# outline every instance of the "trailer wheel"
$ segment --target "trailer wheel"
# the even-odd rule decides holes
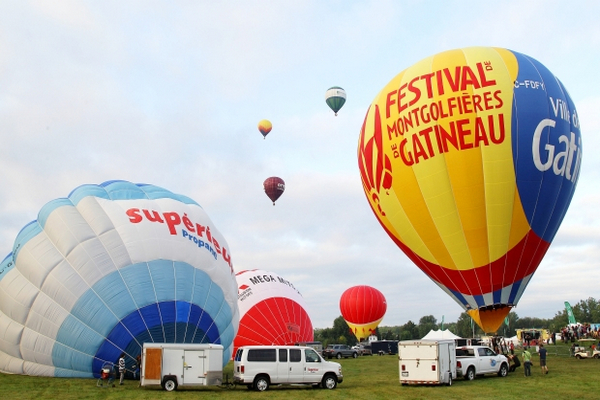
[[[163,380],[163,386],[166,391],[170,392],[176,390],[178,386],[176,377],[168,376],[170,377],[165,377]]]
[[[254,386],[255,390],[262,392],[262,391],[266,391],[269,387],[269,380],[267,376],[263,375],[260,375],[255,378],[253,387]]]
[[[475,379],[475,370],[473,367],[469,367],[466,373],[465,378],[467,380],[471,381]]]
[[[336,388],[337,386],[337,378],[332,374],[328,374],[323,377],[322,382],[322,386],[323,388],[331,390]]]
[[[447,386],[452,386],[453,381],[452,377],[452,373],[450,373],[448,379]]]

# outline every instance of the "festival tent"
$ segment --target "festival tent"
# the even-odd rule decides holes
[[[460,337],[456,335],[447,329],[443,330],[430,330],[430,332],[421,339],[428,340],[452,339],[460,339]]]

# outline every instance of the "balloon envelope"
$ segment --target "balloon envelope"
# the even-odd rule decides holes
[[[276,200],[282,195],[285,189],[285,182],[281,178],[277,177],[270,177],[265,180],[263,184],[266,195],[270,198],[274,206]]]
[[[539,62],[523,54],[500,48],[476,47],[444,52],[425,59],[397,75],[377,96],[367,112],[359,139],[358,156],[363,187],[374,213],[387,233],[418,267],[461,305],[486,332],[495,332],[511,308],[516,305],[554,237],[571,201],[579,174],[582,146],[578,115],[573,103],[562,83]]]
[[[115,362],[125,351],[127,368],[132,368],[144,342],[176,343],[218,343],[224,346],[223,366],[230,358],[238,325],[237,288],[228,244],[201,207],[191,199],[156,186],[112,180],[99,185],[84,185],[77,188],[66,198],[51,201],[42,208],[37,219],[23,228],[16,238],[13,250],[0,265],[0,370],[9,373],[69,377],[97,377],[103,362]]]
[[[272,125],[270,121],[265,119],[264,119],[260,121],[259,120],[258,127],[259,130],[263,136],[264,138],[272,129]]]
[[[336,116],[338,111],[342,108],[346,101],[346,94],[345,90],[340,87],[335,86],[330,88],[326,91],[325,98],[327,104],[334,112]]]
[[[293,345],[297,343],[313,341],[314,336],[312,323],[307,311],[304,299],[292,283],[275,273],[262,270],[249,270],[237,273],[236,277],[238,286],[238,304],[240,312],[240,327],[234,342],[235,349],[245,345]]]
[[[375,330],[383,318],[387,309],[387,303],[385,298],[380,291],[370,286],[361,285],[347,289],[342,295],[340,299],[340,309],[343,317],[356,337],[360,341],[375,333]]]

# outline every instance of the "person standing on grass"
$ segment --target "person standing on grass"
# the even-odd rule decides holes
[[[542,372],[542,374],[548,374],[548,371],[546,363],[547,359],[547,351],[544,347],[543,344],[540,344],[539,348],[540,364]]]
[[[125,353],[121,353],[118,363],[120,378],[120,385],[124,385],[123,384],[125,373]]]
[[[531,375],[531,353],[526,349],[524,349],[523,354],[524,363],[523,361],[524,368],[524,373],[526,377]]]

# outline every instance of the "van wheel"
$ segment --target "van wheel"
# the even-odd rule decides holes
[[[325,375],[322,381],[322,387],[329,390],[334,389],[337,387],[337,380],[335,376],[331,374],[326,374],[328,375]]]
[[[471,381],[475,379],[475,371],[473,367],[469,367],[466,373],[465,378],[467,380]]]
[[[176,390],[178,385],[176,379],[177,378],[167,377],[169,378],[165,378],[163,384],[165,390],[169,392]]]
[[[254,386],[255,390],[262,392],[262,391],[266,391],[269,387],[269,378],[263,375],[261,375],[255,378],[253,386]]]

